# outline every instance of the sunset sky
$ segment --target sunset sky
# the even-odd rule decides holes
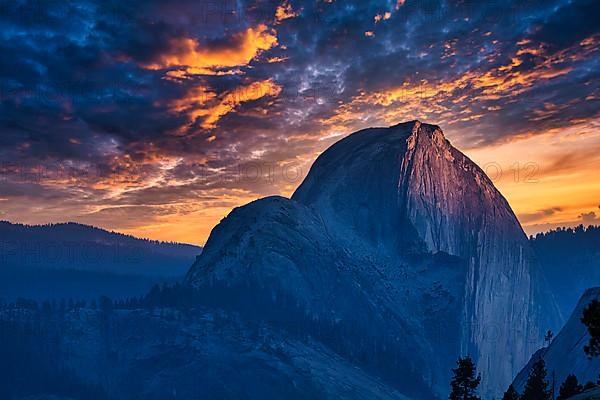
[[[49,2],[36,0],[0,1],[0,220],[32,224],[75,221],[148,238],[204,244],[213,226],[234,207],[271,194],[291,195],[317,156],[332,143],[360,128],[391,125],[415,119],[440,126],[452,143],[484,168],[511,204],[528,234],[559,226],[600,223],[600,3],[596,0],[447,1],[407,0],[381,1],[198,1],[112,0]]]

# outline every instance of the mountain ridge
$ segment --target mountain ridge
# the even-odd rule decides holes
[[[39,299],[62,297],[83,298],[89,299],[103,295],[119,296],[144,295],[154,284],[173,281],[183,276],[202,249],[195,246],[146,240],[86,225],[71,223],[40,225],[29,225],[0,222],[0,296],[7,300],[19,297],[28,297]]]
[[[98,233],[102,235],[109,235],[122,238],[122,239],[140,241],[163,245],[172,245],[189,246],[197,248],[201,248],[201,246],[187,243],[172,241],[164,241],[141,237],[95,226],[94,225],[84,224],[72,221],[42,224],[29,224],[13,222],[6,220],[0,220],[0,232],[5,229],[22,230],[44,230],[68,228],[73,228],[77,230],[92,232]]]

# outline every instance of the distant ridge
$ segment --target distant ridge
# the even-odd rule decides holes
[[[25,225],[0,221],[0,296],[8,299],[20,296],[42,299],[60,297],[95,297],[99,295],[123,296],[144,294],[153,284],[173,281],[182,277],[203,249],[197,246],[144,239],[91,226],[75,223],[64,223],[40,225]]]
[[[69,228],[71,233],[87,233],[94,232],[108,236],[117,236],[126,239],[131,239],[137,241],[145,241],[153,244],[166,245],[188,246],[195,248],[202,248],[199,246],[187,243],[172,241],[163,241],[140,237],[86,224],[76,223],[78,222],[65,222],[41,224],[30,224],[16,223],[5,220],[0,220],[0,234],[4,228],[20,230],[19,229],[39,230],[42,231],[50,229],[64,229],[66,233],[69,233]]]
[[[564,316],[569,316],[573,311],[579,299],[580,294],[590,287],[600,286],[600,226],[591,225],[587,227],[581,225],[574,228],[567,227],[554,229],[531,237],[530,242],[543,269],[551,288]]]

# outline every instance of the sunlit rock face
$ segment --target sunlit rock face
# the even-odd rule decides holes
[[[319,157],[305,180],[290,200],[282,198],[264,199],[233,211],[212,233],[203,254],[189,272],[187,281],[197,286],[252,287],[261,292],[282,293],[313,320],[328,321],[355,327],[349,341],[365,336],[376,341],[371,373],[376,374],[391,367],[389,357],[402,360],[406,381],[395,375],[386,378],[400,390],[417,398],[445,397],[451,369],[458,354],[471,354],[483,376],[482,393],[486,396],[499,395],[541,344],[544,331],[557,328],[559,316],[518,221],[506,201],[480,169],[447,141],[438,127],[417,122],[410,122],[387,128],[375,128],[357,132],[336,143]],[[339,346],[339,353],[363,366],[345,346]],[[385,357],[377,353],[379,344],[385,348]],[[395,338],[394,332],[400,332],[401,340]]]

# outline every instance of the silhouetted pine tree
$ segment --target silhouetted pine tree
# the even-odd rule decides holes
[[[519,394],[518,393],[515,389],[512,384],[511,384],[507,390],[504,394],[502,400],[519,400],[520,398]]]
[[[541,358],[536,362],[535,362],[530,372],[521,400],[550,400],[551,398],[550,392],[548,388],[548,383],[546,380],[547,373],[544,360]]]
[[[460,356],[457,362],[457,368],[453,369],[454,376],[451,382],[452,391],[449,396],[449,400],[481,400],[477,395],[477,388],[481,380],[481,376],[476,374],[476,369],[474,364],[470,357],[467,356],[463,358]]]
[[[557,400],[565,400],[572,396],[580,393],[583,391],[583,387],[579,383],[576,376],[570,373],[561,385],[559,393]]]
[[[587,328],[590,335],[590,339],[588,343],[584,348],[585,353],[591,358],[596,356],[600,356],[600,301],[594,300],[584,309],[581,321]]]

